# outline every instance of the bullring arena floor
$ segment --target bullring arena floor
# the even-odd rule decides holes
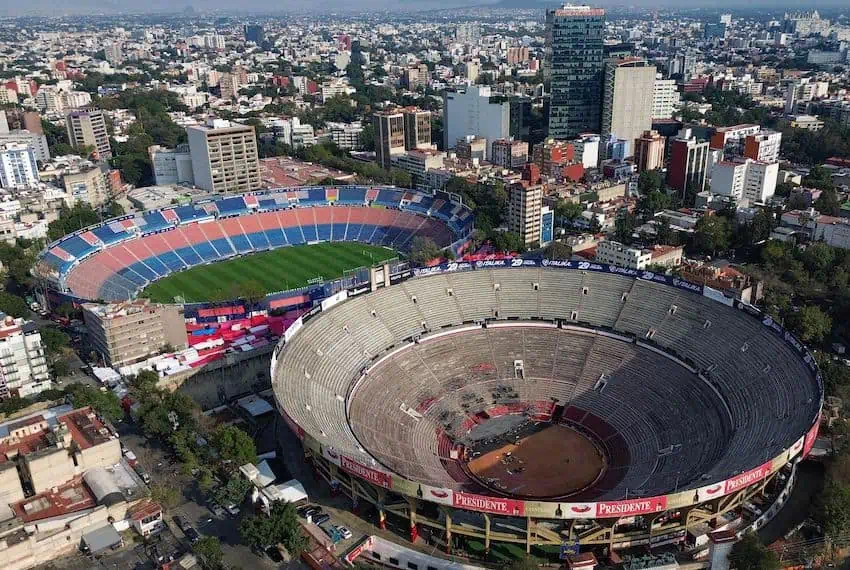
[[[467,464],[468,471],[484,485],[501,493],[534,498],[542,498],[567,496],[586,488],[599,478],[605,468],[605,459],[592,441],[580,433],[564,425],[552,425],[519,439],[514,443],[508,443],[475,458]]]

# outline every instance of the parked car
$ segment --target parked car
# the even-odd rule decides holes
[[[240,513],[240,509],[235,504],[231,504],[225,507],[225,508],[230,515],[235,516],[236,516]]]
[[[352,533],[347,527],[341,525],[336,527],[336,528],[340,533],[343,537],[343,539],[348,539],[352,538],[353,534]]]
[[[312,517],[307,521],[317,525],[321,525],[322,523],[327,522],[330,518],[329,514],[320,514]]]
[[[211,504],[211,510],[216,517],[222,518],[226,516],[226,512],[221,506],[217,504],[213,504],[212,506]]]
[[[343,538],[342,534],[332,525],[328,525],[320,527],[328,536],[334,544],[339,543]]]
[[[316,515],[321,514],[322,510],[320,507],[309,507],[303,511],[302,516],[304,516],[304,518],[308,519],[312,516]]]
[[[129,461],[136,461],[137,457],[136,456],[132,450],[126,449],[124,453],[125,458]]]
[[[184,530],[184,534],[189,540],[191,544],[195,544],[201,537],[197,530],[190,526],[186,526]]]
[[[186,523],[181,516],[175,516],[174,515],[173,520],[175,524],[179,529],[185,533],[186,527],[187,529]]]

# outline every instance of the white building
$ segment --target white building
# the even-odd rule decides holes
[[[771,163],[756,161],[749,159],[732,161],[721,161],[715,164],[712,169],[710,187],[712,193],[732,197],[738,201],[743,200],[762,203],[774,195],[777,182],[779,167],[778,161]]]
[[[180,145],[175,149],[167,149],[157,145],[152,145],[148,150],[152,165],[156,185],[169,185],[185,183],[194,185],[194,179],[191,154],[188,145]]]
[[[597,244],[596,255],[596,261],[617,266],[641,270],[645,269],[647,265],[651,263],[652,255],[652,251],[636,248],[632,248],[615,241],[604,240]]]
[[[581,163],[585,169],[597,168],[599,160],[599,155],[600,139],[599,135],[591,134],[582,134],[572,142],[575,152],[575,160]]]
[[[661,74],[656,74],[654,86],[652,115],[652,119],[667,119],[671,118],[678,107],[680,102],[680,95],[677,88],[675,80],[671,79],[666,80],[661,78]]]
[[[3,315],[0,321],[0,378],[0,398],[7,398],[14,395],[23,397],[38,393],[51,387],[50,378],[39,331],[34,322]]]
[[[425,182],[425,173],[429,170],[443,168],[444,164],[445,153],[433,150],[412,150],[399,155],[392,156],[392,162],[394,166],[410,174],[416,183],[423,185]]]
[[[18,143],[8,143],[0,147],[0,187],[12,189],[36,188],[39,178],[36,160],[33,150],[29,146]]]
[[[256,136],[254,126],[242,125],[219,119],[212,119],[204,126],[191,126],[187,130],[194,180],[197,186],[209,191],[222,192],[245,192],[257,189],[261,184]]]
[[[491,91],[489,86],[471,86],[462,91],[452,92],[448,91],[444,92],[444,150],[453,147],[457,140],[462,140],[471,135],[491,141],[508,138],[510,134],[510,103],[503,99],[498,102],[491,102]]]
[[[339,123],[329,122],[327,126],[332,141],[340,148],[344,150],[351,150],[359,148],[361,143],[360,138],[364,129],[360,122],[346,123]]]
[[[356,92],[356,89],[341,81],[336,81],[324,84],[321,87],[322,102],[325,103],[330,99],[336,96],[345,96]]]
[[[744,151],[745,156],[754,160],[766,162],[778,162],[782,137],[782,133],[778,131],[768,130],[763,130],[756,134],[747,136],[745,140]]]
[[[36,160],[43,162],[49,161],[51,157],[47,140],[45,135],[31,132],[26,130],[12,130],[7,133],[0,133],[0,145],[15,143],[23,144],[29,146],[33,151]]]

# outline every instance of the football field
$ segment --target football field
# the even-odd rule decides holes
[[[342,276],[346,270],[375,265],[385,260],[398,257],[397,253],[386,248],[353,242],[335,242],[286,247],[195,267],[170,275],[151,284],[142,292],[142,296],[147,297],[156,302],[173,303],[176,297],[182,297],[184,302],[200,302],[212,300],[222,300],[238,296],[240,288],[248,284],[257,285],[267,293],[305,286],[312,279],[330,280]]]

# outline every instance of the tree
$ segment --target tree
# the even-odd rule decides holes
[[[540,570],[540,564],[538,560],[534,557],[526,554],[523,558],[512,561],[508,566],[508,570]]]
[[[749,532],[743,536],[741,540],[733,546],[732,550],[729,557],[733,567],[739,570],[778,570],[781,566],[778,556],[772,551],[766,548],[760,541],[757,535],[753,532]]]
[[[830,334],[832,327],[832,319],[823,310],[813,305],[809,305],[802,308],[798,311],[789,315],[788,324],[800,338],[800,339],[809,344],[816,344],[821,342]]]
[[[50,358],[54,358],[62,354],[66,348],[70,347],[70,337],[66,334],[57,328],[52,326],[46,326],[39,330],[46,355]]]
[[[518,233],[510,231],[505,232],[493,232],[490,234],[490,238],[494,247],[499,251],[511,253],[511,252],[522,253],[526,250],[526,245],[522,238]]]
[[[100,221],[101,217],[88,203],[82,202],[78,202],[71,208],[64,206],[60,209],[58,218],[48,225],[47,237],[49,241],[53,241],[63,236],[80,229],[94,224]]]
[[[420,265],[442,256],[442,251],[433,239],[428,237],[417,236],[412,240],[410,257],[411,261]]]
[[[711,216],[703,216],[697,223],[695,227],[694,244],[695,248],[699,251],[706,254],[716,255],[718,251],[723,251],[728,248],[730,241],[731,231],[728,219],[722,216],[716,215]]]
[[[638,189],[642,195],[646,195],[654,191],[661,191],[664,187],[664,180],[660,171],[656,170],[646,170],[640,173],[638,181]]]
[[[578,202],[569,202],[560,198],[556,203],[555,210],[556,216],[561,219],[572,221],[581,216],[581,215],[584,210],[584,206]]]
[[[222,549],[220,541],[217,537],[211,536],[204,536],[195,543],[192,547],[192,552],[199,560],[204,567],[208,569],[216,570],[222,566]]]
[[[837,192],[833,188],[828,188],[823,190],[819,198],[815,201],[813,205],[815,209],[823,214],[831,216],[838,216],[840,213],[840,203]]]
[[[670,206],[670,197],[659,190],[652,190],[641,197],[638,202],[637,207],[638,212],[647,218],[653,216],[657,212],[665,209]]]
[[[221,426],[214,431],[211,438],[211,444],[217,449],[222,460],[232,462],[235,467],[250,463],[257,463],[257,458],[256,447],[254,441],[246,432],[235,426]]]
[[[123,417],[123,411],[118,398],[112,391],[102,391],[92,386],[75,383],[68,386],[65,391],[72,399],[75,408],[90,406],[98,412],[102,416],[111,421],[115,421]]]
[[[238,505],[243,502],[253,486],[251,482],[240,476],[234,476],[229,479],[226,484],[219,487],[213,492],[213,496],[216,502],[221,505],[228,505],[233,504]]]
[[[150,496],[152,500],[160,504],[163,508],[168,509],[176,507],[179,502],[180,496],[178,489],[172,485],[155,483],[150,486]]]
[[[615,221],[615,236],[616,240],[628,246],[633,240],[633,234],[636,223],[635,215],[629,212],[625,212],[617,217]]]
[[[106,209],[107,216],[110,218],[121,216],[125,214],[125,210],[121,204],[115,201],[111,201]]]
[[[271,508],[269,516],[262,515],[253,515],[243,518],[239,528],[240,536],[249,544],[255,547],[263,548],[281,543],[293,557],[297,557],[308,545],[307,539],[302,532],[301,526],[293,503],[274,502]]]
[[[664,245],[676,245],[677,238],[676,237],[676,232],[672,229],[669,218],[663,216],[655,226],[655,239],[656,243]]]
[[[179,429],[194,430],[197,426],[197,420],[198,406],[190,397],[180,392],[165,392],[157,390],[142,401],[142,405],[139,414],[143,430],[148,437],[155,438],[166,438]]]
[[[25,300],[21,297],[4,291],[0,291],[0,311],[8,315],[15,317],[27,317],[29,314],[29,308]]]

